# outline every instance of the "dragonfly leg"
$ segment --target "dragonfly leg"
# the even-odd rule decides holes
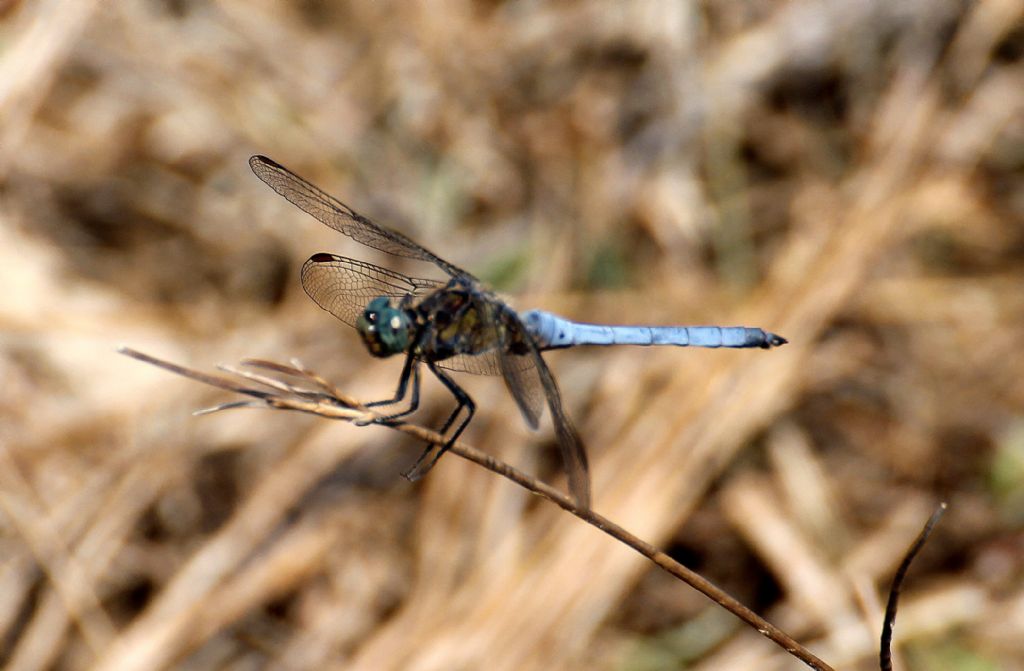
[[[463,425],[459,427],[458,433],[461,433],[462,429],[468,421],[476,407],[470,399],[468,403],[463,403],[460,401],[453,410],[442,426],[438,430],[439,434],[444,435],[452,425],[462,409],[462,408],[467,406],[470,408],[469,415]],[[458,389],[462,392],[461,388]]]
[[[391,398],[367,403],[366,407],[375,407],[395,404],[404,400],[409,387],[410,379],[412,383],[412,395],[409,403],[409,407],[399,412],[381,416],[375,421],[382,422],[396,420],[411,414],[418,409],[420,392],[419,360],[409,354],[404,365],[395,395]]]
[[[455,443],[474,415],[476,407],[471,397],[448,375],[428,361],[427,366],[455,397],[457,404],[455,409],[446,421],[440,431],[442,435],[448,430],[462,409],[467,408],[466,418],[459,424],[445,443],[438,450],[424,467],[424,462],[434,449],[433,445],[429,446],[424,450],[416,461],[403,475],[411,481],[415,481],[424,476],[450,448]]]

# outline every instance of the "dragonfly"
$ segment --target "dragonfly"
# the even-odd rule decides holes
[[[419,409],[421,369],[424,365],[454,397],[456,404],[438,432],[445,439],[440,448],[429,444],[404,475],[412,481],[427,473],[458,439],[476,412],[476,403],[449,373],[454,372],[501,376],[530,429],[537,429],[545,405],[550,413],[571,493],[581,508],[590,507],[590,482],[587,456],[582,440],[564,408],[556,381],[541,355],[543,351],[583,345],[658,345],[771,349],[788,341],[761,328],[705,326],[624,326],[578,323],[539,309],[518,313],[473,275],[423,247],[401,233],[374,222],[271,159],[256,154],[249,162],[254,174],[284,198],[325,225],[370,248],[395,256],[430,263],[447,276],[446,281],[413,277],[371,263],[329,253],[316,253],[303,264],[300,275],[304,290],[314,302],[341,321],[355,328],[371,355],[381,358],[404,354],[405,360],[394,396],[365,404],[369,407],[392,406],[408,401],[405,409],[375,419],[382,424],[404,418]]]

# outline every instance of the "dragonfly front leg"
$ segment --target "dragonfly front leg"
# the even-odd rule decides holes
[[[470,421],[475,413],[476,406],[471,397],[449,376],[431,362],[427,361],[427,366],[455,397],[457,405],[442,427],[439,432],[442,436],[449,429],[463,408],[468,409],[465,419],[459,424],[450,437],[436,452],[429,462],[423,465],[426,459],[434,449],[433,445],[427,447],[416,461],[403,475],[411,481],[415,481],[424,476],[451,447],[455,443]]]
[[[374,421],[383,422],[395,420],[410,415],[418,409],[420,394],[419,360],[410,353],[406,359],[395,395],[391,398],[367,403],[365,407],[376,407],[395,404],[403,401],[408,390],[410,379],[412,383],[412,394],[408,408],[399,412],[379,417]]]

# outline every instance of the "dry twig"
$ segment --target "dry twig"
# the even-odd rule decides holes
[[[437,446],[445,443],[444,438],[437,433],[408,422],[380,419],[378,415],[357,401],[340,393],[322,378],[296,362],[291,366],[255,359],[243,360],[243,365],[308,382],[309,387],[260,374],[228,367],[221,368],[269,390],[239,384],[229,378],[211,375],[177,365],[123,346],[119,351],[128,356],[209,385],[248,396],[249,400],[225,403],[198,412],[203,414],[241,407],[266,407],[304,412],[327,418],[345,420],[360,424],[378,423]],[[785,632],[761,617],[709,581],[615,523],[592,510],[579,507],[574,499],[537,479],[462,442],[455,442],[450,451],[512,481],[533,493],[542,497],[635,550],[667,572],[702,593],[812,668],[827,671],[831,668]]]

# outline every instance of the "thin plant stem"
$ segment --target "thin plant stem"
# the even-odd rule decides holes
[[[947,508],[946,502],[941,502],[931,516],[905,555],[895,575],[890,590],[884,618],[880,643],[880,651],[879,655],[881,671],[892,671],[892,639],[898,602],[903,582],[912,562],[925,543]]]
[[[350,421],[358,425],[376,423],[438,446],[445,444],[445,438],[438,433],[405,421],[384,419],[354,399],[341,393],[321,377],[294,361],[292,366],[252,358],[241,365],[261,370],[264,374],[226,367],[221,368],[256,386],[246,386],[230,378],[203,373],[162,360],[123,346],[119,351],[128,356],[211,386],[247,396],[249,400],[225,403],[196,412],[200,414],[241,407],[265,407],[303,412],[327,418]],[[785,632],[755,613],[719,587],[619,525],[589,508],[580,507],[573,498],[549,485],[463,442],[455,442],[449,451],[491,471],[546,499],[559,507],[631,548],[670,574],[697,590],[813,669],[821,671],[833,671],[831,667],[813,654]],[[897,573],[890,593],[881,640],[881,670],[891,671],[891,639],[900,587],[911,562],[926,540],[945,508],[944,502],[933,515],[905,557]],[[309,387],[293,383],[290,378],[306,383]],[[267,376],[273,373],[285,379]]]

